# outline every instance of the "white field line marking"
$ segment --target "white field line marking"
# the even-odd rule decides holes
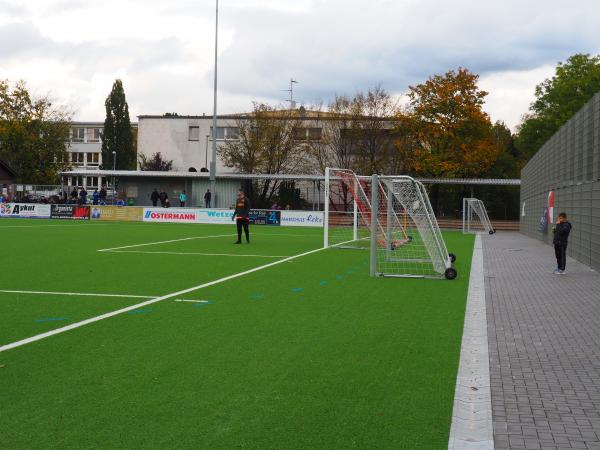
[[[168,294],[140,303],[107,313],[78,322],[40,334],[15,342],[0,346],[0,353],[15,348],[53,336],[74,329],[137,309],[168,299],[182,295],[215,285],[259,271],[305,256],[323,251],[336,246],[331,246],[326,248],[322,247],[305,252],[276,261],[241,272],[179,291]],[[342,245],[348,242],[344,242],[336,245]]]
[[[261,232],[263,233],[251,233],[251,236],[276,236],[297,237],[315,237],[322,238],[322,233],[320,234],[307,234],[285,233],[267,233]]]
[[[182,299],[176,299],[173,301],[178,302],[185,302],[202,303],[209,303],[209,301],[205,300],[200,300]]]
[[[93,225],[91,223],[77,224],[68,224],[59,224],[37,225],[14,225],[0,226],[0,228],[29,228],[50,227],[72,227],[89,226]],[[105,226],[110,224],[104,223],[97,223],[92,226]]]
[[[247,257],[270,258],[285,258],[291,255],[269,255],[247,254],[239,254],[217,253],[186,252],[177,252],[157,251],[153,251],[119,250],[114,250],[109,253],[127,253],[150,254],[157,254],[180,255],[190,255],[213,256],[240,257]]]
[[[103,297],[108,297],[131,298],[138,298],[149,299],[156,298],[156,296],[127,295],[125,294],[114,294],[92,293],[84,293],[62,292],[35,291],[14,290],[0,290],[0,293],[30,294],[49,295],[72,296],[80,296]]]
[[[130,245],[112,248],[102,249],[96,250],[99,252],[106,252],[110,251],[143,246],[156,245],[166,243],[178,242],[183,241],[190,240],[203,239],[224,237],[228,237],[235,236],[235,234],[232,233],[228,234],[217,235],[205,236],[200,236],[183,238],[170,240],[153,242]]]

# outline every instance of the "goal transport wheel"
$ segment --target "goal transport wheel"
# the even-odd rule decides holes
[[[448,254],[451,262],[454,263],[456,260],[456,255],[452,253],[450,253]]]
[[[495,234],[496,231],[494,230],[490,230],[489,233],[490,235]]]
[[[444,273],[445,278],[449,280],[454,280],[457,276],[457,271],[453,268],[447,268]]]

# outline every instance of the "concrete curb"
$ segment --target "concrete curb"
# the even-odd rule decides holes
[[[483,259],[482,236],[477,234],[474,246],[465,317],[460,360],[455,392],[452,421],[448,446],[449,450],[494,450],[489,364]]]

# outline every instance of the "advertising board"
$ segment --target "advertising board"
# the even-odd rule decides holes
[[[134,206],[130,207],[108,206],[91,206],[91,220],[118,221],[142,221],[144,210],[142,207],[136,207]]]
[[[143,208],[143,222],[159,222],[182,223],[196,223],[198,216],[198,210],[193,209],[165,208]]]
[[[323,227],[323,212],[319,211],[281,211],[281,226],[311,227]]]
[[[84,220],[88,220],[90,216],[90,206],[72,205],[52,205],[50,217],[56,219],[69,219]]]
[[[0,203],[0,217],[23,218],[49,218],[51,215],[51,205],[47,204],[36,204],[14,203]]]

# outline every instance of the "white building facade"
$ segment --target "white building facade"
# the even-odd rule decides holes
[[[160,152],[164,160],[173,160],[173,171],[195,171],[199,172],[209,170],[212,157],[212,116],[138,116],[138,155],[143,155],[149,158],[154,154]],[[218,146],[223,145],[227,140],[238,139],[239,130],[236,125],[236,119],[232,116],[219,116],[217,120],[216,141]],[[216,171],[220,173],[230,171],[217,156]]]
[[[103,131],[104,122],[90,122],[76,121],[71,123],[71,127],[70,136],[67,148],[68,162],[72,169],[91,170],[99,170],[103,163],[101,150],[102,146],[102,140],[101,135]],[[110,184],[102,176],[64,176],[62,181],[64,187],[84,187],[88,190],[98,188]],[[137,124],[132,122],[132,128],[137,128]]]

